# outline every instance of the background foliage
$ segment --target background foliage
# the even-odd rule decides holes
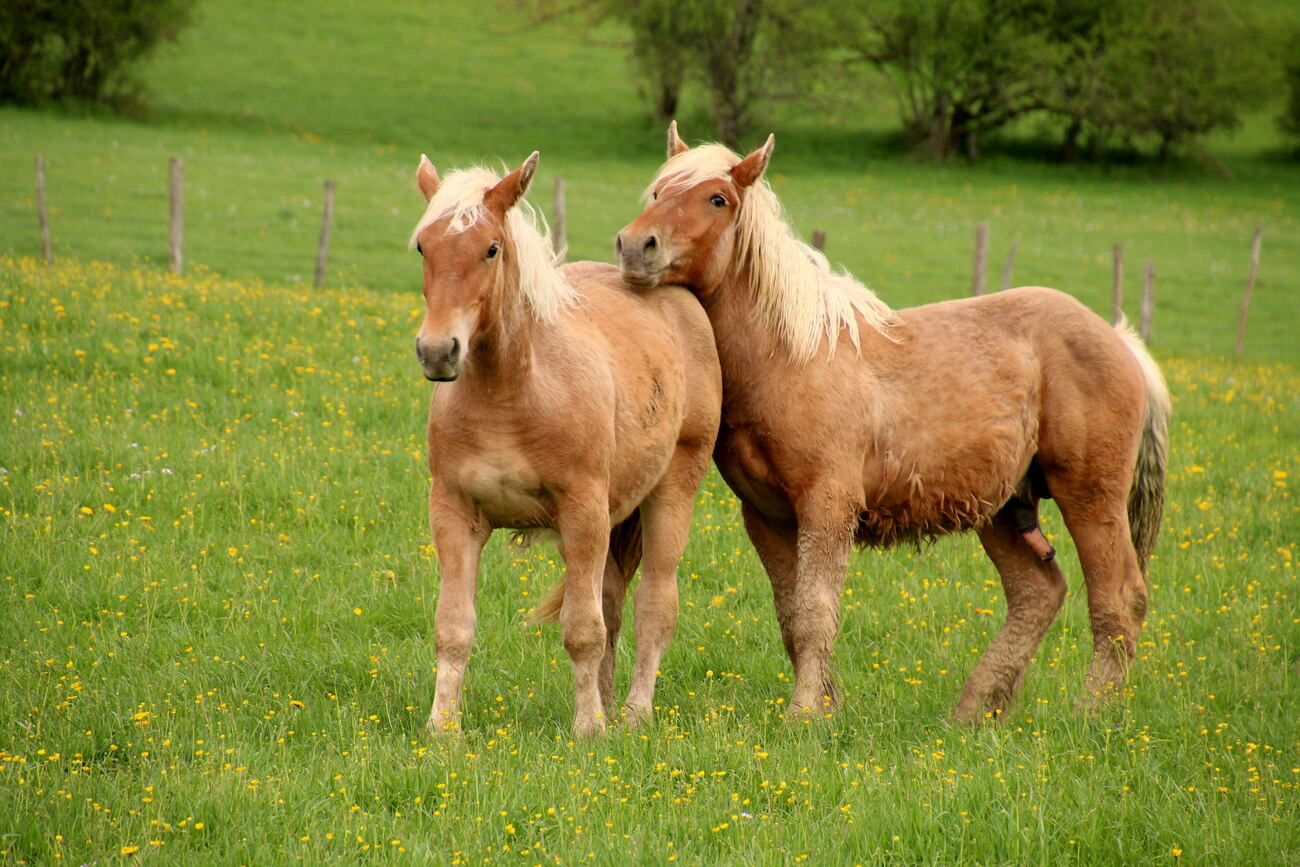
[[[193,18],[194,0],[21,0],[0,1],[0,101],[24,104],[69,100],[122,104],[139,100],[139,83],[135,75],[138,62],[164,41],[175,40]]]

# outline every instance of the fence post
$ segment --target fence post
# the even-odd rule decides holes
[[[36,181],[36,192],[43,259],[48,264],[52,261],[51,239],[48,216],[45,187],[45,164],[43,155],[37,155],[35,163]]]
[[[323,217],[316,264],[314,285],[319,288],[324,286],[325,275],[331,231],[335,183],[331,180],[325,180],[324,185],[324,196]]]
[[[1140,335],[1144,343],[1149,343],[1154,313],[1155,275],[1155,265],[1154,260],[1147,259],[1145,263],[1142,302],[1140,320]]]
[[[183,202],[182,198],[183,166],[181,159],[172,155],[170,159],[170,221],[169,244],[169,270],[173,273],[180,273],[183,267]]]
[[[563,259],[566,255],[567,249],[565,182],[563,177],[559,176],[555,179],[552,236],[554,252],[558,258]]]
[[[986,264],[987,258],[988,222],[979,222],[976,228],[972,289],[972,296],[979,296],[985,294],[987,290]]]
[[[1018,249],[1018,240],[1012,242],[1003,268],[1001,288],[1004,290],[1010,289],[1011,284],[1014,260]]]
[[[1240,357],[1243,351],[1245,331],[1249,305],[1256,282],[1262,241],[1262,227],[1256,226],[1252,242],[1251,261],[1248,279],[1241,302],[1234,356]]]
[[[827,234],[825,230],[820,229],[816,229],[812,231],[811,240],[811,246],[819,251],[824,252],[825,248]]]

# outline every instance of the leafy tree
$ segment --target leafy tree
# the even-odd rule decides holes
[[[1296,144],[1300,146],[1300,31],[1296,31],[1290,40],[1284,71],[1287,87],[1287,101],[1285,109],[1279,119],[1279,125],[1283,132],[1293,137]]]
[[[944,158],[959,152],[975,159],[981,139],[1022,115],[1042,107],[1050,47],[1046,26],[1051,5],[1045,0],[857,0],[843,4],[837,29],[850,49],[885,73],[895,94],[906,139],[920,150]]]
[[[71,99],[115,103],[138,93],[138,84],[131,78],[132,65],[163,41],[175,39],[192,18],[192,0],[0,0],[0,102],[27,103]]]
[[[560,0],[505,0],[531,10],[536,22],[563,16],[586,16],[589,20],[614,19],[627,25],[632,33],[631,56],[645,84],[657,119],[667,120],[675,114],[682,90],[693,81],[707,93],[716,136],[734,148],[750,127],[755,109],[764,101],[776,98],[778,82],[787,91],[798,91],[798,84],[817,67],[819,56],[832,41],[827,23],[837,0],[577,0],[566,5]]]
[[[1273,71],[1267,52],[1259,50],[1263,34],[1227,0],[1145,0],[1133,3],[1134,11],[1119,19],[1100,59],[1099,74],[1102,83],[1092,99],[1083,103],[1083,116],[1097,125],[1137,139],[1155,140],[1158,157],[1165,159],[1174,147],[1210,132],[1239,126],[1241,112],[1261,105],[1268,98]]]

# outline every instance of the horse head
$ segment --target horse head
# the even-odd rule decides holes
[[[417,185],[430,205],[413,236],[413,245],[423,258],[425,315],[416,338],[416,353],[426,378],[435,381],[454,381],[461,373],[478,334],[498,320],[501,288],[508,280],[518,281],[519,264],[515,259],[506,215],[525,193],[538,165],[539,153],[533,152],[520,167],[496,183],[483,183],[484,171],[452,174],[444,183],[427,157],[422,156],[416,175]]]
[[[646,192],[650,200],[643,212],[616,236],[617,260],[627,282],[639,287],[652,287],[665,283],[682,284],[703,295],[714,290],[730,270],[735,253],[735,228],[747,190],[763,176],[774,146],[774,137],[770,135],[764,145],[742,159],[721,145],[705,145],[691,149],[679,138],[674,120],[668,131],[668,159]]]

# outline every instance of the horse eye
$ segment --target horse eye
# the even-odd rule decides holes
[[[418,254],[423,255],[422,245],[418,242],[416,244],[416,249]]]
[[[657,200],[658,196],[658,192],[654,191],[653,193],[652,191],[652,200]]]
[[[720,194],[714,194],[709,200],[712,205],[719,208],[723,207],[727,204],[727,200]]]
[[[493,242],[486,254],[486,258],[490,260],[495,258],[499,252],[500,246],[498,242]]]

